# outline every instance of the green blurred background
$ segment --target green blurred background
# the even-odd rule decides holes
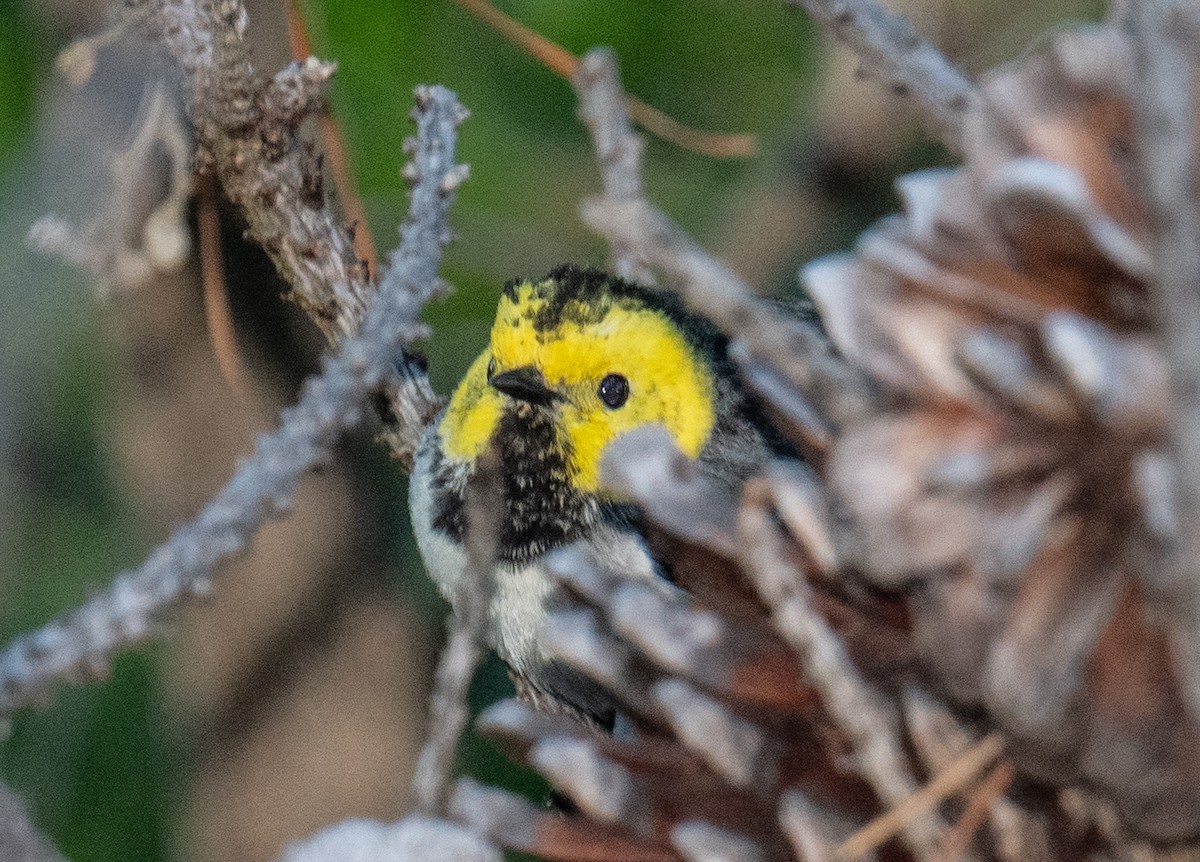
[[[153,341],[155,287],[106,301],[77,270],[35,257],[23,243],[30,222],[61,202],[95,198],[96,176],[46,160],[58,127],[49,118],[64,86],[53,74],[54,57],[73,37],[102,27],[101,6],[81,0],[0,1],[0,560],[0,638],[6,639],[74,605],[124,567],[135,565],[190,508],[155,517],[155,487],[129,475],[144,390],[128,382],[142,360],[130,345]],[[684,123],[711,131],[755,133],[760,145],[754,158],[717,161],[651,138],[646,153],[647,190],[669,214],[766,292],[796,291],[796,266],[820,254],[848,247],[867,224],[897,206],[890,181],[898,172],[941,162],[946,155],[916,132],[878,86],[854,79],[852,60],[829,52],[806,17],[775,2],[699,0],[507,0],[504,11],[577,54],[596,44],[616,49],[627,90]],[[457,288],[452,297],[429,308],[431,373],[440,390],[448,390],[483,342],[501,283],[517,275],[537,276],[563,261],[604,264],[607,251],[576,218],[580,200],[599,184],[570,86],[453,3],[386,0],[308,0],[302,8],[316,53],[339,63],[330,106],[344,133],[353,172],[381,253],[390,247],[406,204],[400,173],[413,85],[439,82],[457,91],[473,117],[462,127],[459,158],[472,166],[452,216],[459,238],[446,255],[444,274]],[[60,688],[49,708],[23,711],[0,746],[0,777],[25,795],[39,824],[73,860],[268,859],[272,838],[230,846],[191,841],[179,826],[210,765],[241,742],[234,719],[213,722],[200,734],[190,722],[188,680],[178,681],[182,648],[155,646],[119,659],[107,684]],[[403,476],[363,433],[346,446],[345,456],[360,465],[350,486],[367,503],[358,515],[383,555],[351,566],[372,586],[322,587],[303,612],[322,621],[321,597],[375,591],[411,625],[413,665],[427,669],[445,609],[424,579],[407,530]],[[283,404],[314,363],[320,346],[282,303],[262,259],[239,242],[236,214],[224,212],[228,288],[243,351]],[[905,5],[926,31],[973,74],[1020,52],[1040,33],[1062,20],[1100,15],[1094,0],[982,4],[966,0],[911,0]],[[302,619],[287,647],[238,690],[259,727],[274,707],[253,695],[260,684],[274,691],[318,660],[323,646],[307,648]],[[537,796],[545,791],[474,738],[463,748],[463,770]],[[271,72],[286,48],[284,9],[277,3],[250,3],[262,71]],[[477,706],[502,697],[508,682],[493,661],[475,687]],[[389,676],[388,656],[367,649],[356,667],[379,657],[375,675]],[[312,792],[338,793],[333,780]]]

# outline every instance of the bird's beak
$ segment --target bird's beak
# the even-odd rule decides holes
[[[538,406],[546,407],[563,398],[561,395],[550,388],[539,370],[531,366],[525,366],[493,375],[489,381],[491,386],[510,397]]]

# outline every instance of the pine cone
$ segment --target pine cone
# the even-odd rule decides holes
[[[866,232],[854,254],[818,260],[801,273],[830,338],[845,360],[873,378],[883,396],[867,414],[818,434],[804,432],[821,400],[734,347],[748,377],[811,463],[778,462],[746,485],[740,500],[704,483],[652,428],[617,442],[606,459],[605,481],[641,504],[663,535],[652,539],[688,592],[626,579],[572,548],[553,563],[578,605],[553,617],[551,633],[562,659],[594,677],[620,698],[633,728],[609,737],[508,701],[485,714],[481,727],[513,755],[543,773],[578,809],[564,816],[465,781],[457,790],[455,814],[501,844],[557,860],[855,859],[874,848],[885,858],[1155,858],[1150,842],[1176,842],[1173,859],[1200,854],[1200,746],[1178,682],[1196,671],[1177,664],[1169,649],[1160,562],[1175,528],[1168,451],[1169,374],[1150,307],[1149,216],[1134,174],[1130,48],[1114,27],[1088,27],[1060,34],[1039,54],[988,76],[968,111],[963,167],[915,174],[899,181],[906,211]],[[894,818],[898,843],[875,817]]]
[[[1020,773],[1058,786],[1082,781],[1116,803],[1130,828],[1157,841],[1193,838],[1200,832],[1200,748],[1181,698],[1160,617],[1155,562],[1172,529],[1170,468],[1163,450],[1169,406],[1168,370],[1155,336],[1147,293],[1151,270],[1146,211],[1132,172],[1131,52],[1117,29],[1096,27],[1060,34],[1045,54],[992,75],[983,83],[966,125],[966,165],[954,171],[929,171],[900,181],[906,213],[867,232],[853,257],[816,262],[804,276],[836,346],[894,394],[894,407],[844,430],[828,461],[828,485],[857,532],[855,570],[875,585],[908,590],[914,643],[942,690],[963,706],[982,706],[1009,736]]]

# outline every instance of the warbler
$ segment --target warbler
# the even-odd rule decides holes
[[[706,321],[687,312],[673,294],[628,283],[598,270],[564,265],[540,281],[515,280],[504,286],[487,348],[474,360],[443,411],[425,432],[415,457],[409,498],[415,533],[427,570],[451,603],[468,562],[464,544],[467,485],[480,458],[491,448],[500,454],[503,494],[488,631],[489,642],[509,667],[520,690],[539,704],[561,707],[605,725],[611,722],[615,703],[608,691],[552,658],[541,636],[541,623],[560,597],[544,561],[548,552],[575,542],[586,542],[598,558],[631,575],[670,578],[643,540],[643,520],[637,507],[608,493],[601,484],[600,463],[605,447],[625,432],[650,422],[662,425],[702,474],[735,489],[764,463],[774,447],[756,406],[745,394],[727,352],[727,339]]]

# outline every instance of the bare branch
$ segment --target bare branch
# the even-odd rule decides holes
[[[643,140],[634,134],[626,110],[625,98],[615,71],[616,65],[615,57],[606,49],[596,49],[585,55],[572,77],[579,99],[578,113],[591,132],[600,169],[605,200],[628,202],[643,199],[642,166]],[[654,284],[653,274],[636,260],[622,244],[613,242],[614,271],[619,277],[643,284]]]
[[[372,290],[367,266],[356,256],[350,230],[336,218],[325,199],[319,162],[313,148],[300,137],[300,125],[323,101],[325,88],[336,67],[313,58],[291,64],[266,83],[252,68],[246,37],[248,19],[243,0],[145,0],[154,13],[146,25],[190,74],[191,117],[198,141],[197,168],[214,172],[229,198],[244,210],[252,238],[263,246],[293,289],[292,295],[333,343],[359,331]]]
[[[752,356],[775,366],[793,385],[811,396],[825,415],[838,424],[864,414],[874,401],[874,392],[865,379],[833,352],[828,341],[811,322],[779,314],[772,304],[756,295],[728,266],[715,259],[647,201],[636,176],[641,143],[630,130],[614,57],[606,50],[592,50],[584,60],[585,69],[575,81],[596,145],[605,177],[605,196],[585,200],[580,214],[586,223],[608,239],[618,256],[629,255],[640,265],[658,268],[678,283],[678,289],[690,308],[706,316],[729,335],[743,340]]]
[[[244,210],[252,238],[263,246],[293,290],[291,296],[305,310],[332,343],[359,332],[373,288],[367,264],[356,256],[351,228],[342,222],[326,200],[319,157],[301,132],[302,123],[322,106],[327,85],[337,66],[312,57],[291,63],[267,82],[251,66],[246,36],[247,16],[242,0],[215,0],[207,4],[191,0],[143,0],[153,13],[143,25],[190,74],[190,111],[199,149],[196,167],[216,174],[228,198]]]
[[[484,650],[484,642],[494,584],[492,573],[495,563],[501,518],[506,510],[503,501],[502,467],[497,452],[490,451],[480,458],[468,484],[466,504],[468,568],[456,590],[448,640],[438,663],[430,708],[429,737],[416,765],[413,784],[419,808],[427,813],[444,813],[448,801],[458,741],[470,720],[467,698],[469,687]]]
[[[50,215],[31,230],[30,242],[103,274],[108,281],[137,281],[156,267],[179,261],[188,248],[180,219],[190,192],[190,171],[214,174],[226,195],[245,212],[252,238],[265,249],[292,288],[288,296],[299,304],[332,344],[360,332],[369,299],[375,291],[370,262],[358,259],[354,232],[331,207],[323,189],[321,160],[302,130],[306,119],[320,109],[335,65],[310,58],[292,63],[268,81],[261,78],[251,64],[245,34],[248,21],[243,0],[131,0],[123,9],[123,18],[97,37],[82,40],[66,51],[61,65],[78,81],[91,76],[97,46],[134,29],[167,52],[182,71],[190,121],[197,142],[194,161],[182,136],[167,137],[170,130],[156,132],[172,156],[172,192],[145,223],[144,252],[127,249],[122,229],[114,241],[111,212],[127,209],[123,187],[140,188],[142,174],[134,160],[154,141],[146,130],[164,127],[163,110],[152,111],[128,153],[113,167],[116,204],[81,231]],[[422,431],[444,401],[433,391],[422,362],[406,354],[398,366],[398,382],[386,394],[396,425],[384,438],[407,468]],[[442,282],[422,281],[441,291]]]
[[[961,153],[964,115],[974,92],[973,84],[934,46],[923,38],[907,18],[872,0],[788,0],[790,5],[801,7],[854,51],[868,73],[886,82],[898,96],[911,96],[931,132],[954,153]]]
[[[453,138],[446,129],[460,122],[464,114],[453,93],[438,86],[417,90],[418,145],[413,160],[417,182],[410,208],[409,222],[420,224],[404,234],[409,247],[399,252],[408,276],[389,279],[371,303],[360,335],[346,339],[337,355],[325,361],[322,374],[307,381],[298,404],[283,412],[278,430],[259,439],[255,452],[193,522],[179,529],[137,569],[117,575],[111,585],[71,614],[18,638],[0,653],[0,716],[47,694],[50,684],[59,679],[93,676],[104,673],[113,654],[152,637],[162,616],[187,597],[207,593],[213,569],[222,560],[244,548],[267,517],[285,508],[301,476],[325,454],[341,432],[361,419],[366,399],[393,378],[398,346],[423,334],[425,328],[417,322],[421,308],[436,286],[415,280],[435,271],[446,236],[446,210],[463,175],[453,163]]]
[[[104,205],[80,228],[57,215],[47,215],[37,221],[29,230],[28,241],[37,251],[58,256],[94,276],[101,293],[142,286],[159,273],[176,270],[186,262],[191,246],[185,211],[192,192],[190,141],[169,88],[161,79],[148,84],[128,144],[107,163],[108,182]],[[145,198],[158,191],[147,186],[146,176],[154,174],[163,153],[166,157],[167,183],[160,199],[151,202]]]
[[[468,166],[454,163],[456,130],[468,113],[455,101],[453,108],[424,114],[427,125],[419,128],[418,137],[405,140],[406,151],[422,148],[424,161],[415,159],[405,167],[404,176],[411,188],[413,206],[440,211],[437,218],[424,221],[407,220],[400,228],[401,245],[391,255],[381,278],[380,290],[413,291],[422,292],[428,301],[448,289],[437,273],[439,261],[413,251],[434,245],[440,248],[453,239],[448,220],[449,199],[443,195],[443,187],[451,188],[468,179]],[[407,356],[398,368],[398,381],[385,392],[394,426],[383,436],[395,455],[408,469],[424,430],[442,406],[444,400],[433,392],[423,365],[413,357]],[[435,94],[447,92],[439,88],[416,88],[417,104],[414,115],[419,124],[423,100],[443,97]],[[441,177],[437,184],[426,182],[425,177],[430,175]]]

